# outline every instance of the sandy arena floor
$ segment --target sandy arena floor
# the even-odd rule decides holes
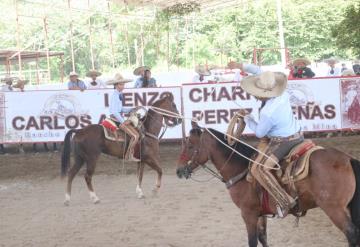
[[[146,199],[137,199],[135,192],[136,183],[135,166],[129,163],[123,168],[123,161],[103,155],[99,162],[94,180],[96,191],[101,200],[101,204],[93,205],[89,198],[82,173],[74,180],[71,205],[67,207],[63,206],[65,180],[59,179],[60,161],[60,153],[38,153],[0,155],[0,246],[127,246],[145,247],[149,246],[188,247],[211,246],[224,247],[247,246],[247,236],[245,226],[240,216],[240,212],[232,202],[223,184],[214,179],[205,183],[181,180],[174,175],[176,159],[180,151],[180,144],[166,144],[161,147],[162,166],[164,170],[163,186],[158,196],[152,196],[151,191],[155,181],[155,173],[147,169],[145,173],[143,188],[146,195]],[[294,227],[295,218],[291,216],[283,220],[270,219],[268,225],[268,238],[271,246],[285,247],[306,246],[347,246],[344,236],[319,209],[310,211],[306,217],[301,219],[299,227]],[[323,146],[334,146],[360,159],[360,137],[351,136],[316,140]],[[210,176],[200,171],[195,178],[205,180]]]

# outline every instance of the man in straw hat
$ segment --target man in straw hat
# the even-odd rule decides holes
[[[79,90],[84,91],[86,88],[86,86],[84,82],[78,79],[79,77],[77,73],[75,72],[70,72],[69,77],[70,81],[68,83],[68,89],[71,90]]]
[[[294,78],[312,78],[316,75],[315,74],[309,67],[306,67],[312,63],[307,59],[305,58],[296,58],[292,63],[292,64],[294,67],[292,72]]]
[[[124,97],[122,92],[124,88],[125,84],[132,81],[131,79],[125,79],[122,75],[118,73],[113,79],[107,82],[108,85],[114,85],[114,91],[111,97],[109,106],[110,116],[115,119],[119,122],[119,128],[121,129],[131,137],[128,148],[125,155],[125,159],[132,161],[140,161],[133,156],[135,146],[139,139],[139,135],[137,130],[132,126],[130,121],[124,119],[122,114],[131,112],[132,108],[123,107],[124,103]]]
[[[6,84],[1,86],[1,91],[6,92],[13,91],[13,86],[12,86],[14,78],[13,78],[8,75],[6,76],[5,77],[1,79],[1,83],[2,82]]]
[[[330,58],[325,60],[329,67],[326,77],[327,76],[331,77],[336,76],[341,76],[341,68],[337,67],[336,66],[337,62],[338,64],[338,60],[334,58]]]
[[[152,77],[151,76],[151,71],[149,67],[146,66],[142,66],[137,68],[133,71],[134,75],[140,75],[140,77],[136,80],[135,84],[135,88],[144,88],[157,87],[156,82],[156,80]]]
[[[86,88],[89,89],[97,89],[106,88],[106,86],[104,82],[99,78],[98,77],[102,75],[102,73],[98,71],[94,70],[91,70],[86,73],[86,77],[89,77],[90,79],[91,80],[87,81]]]
[[[204,83],[208,81],[206,79],[205,81],[205,76],[210,76],[211,74],[211,73],[207,67],[208,66],[202,65],[197,65],[195,68],[195,73],[196,71],[197,75],[195,75],[192,81],[194,83]]]
[[[277,180],[268,168],[272,168],[296,145],[302,142],[305,139],[300,131],[300,126],[295,118],[290,104],[289,95],[285,91],[287,84],[287,76],[280,72],[264,72],[257,76],[248,76],[242,80],[241,87],[247,92],[262,102],[259,115],[259,122],[255,121],[251,115],[245,115],[248,113],[243,111],[245,122],[260,140],[258,147],[260,151],[251,167],[251,173],[256,179],[270,194],[277,202],[276,206],[279,217],[283,217],[287,215],[288,211],[296,205],[296,200],[286,193]],[[263,155],[264,152],[267,156]]]
[[[238,82],[241,81],[243,77],[247,76],[250,74],[254,75],[258,75],[263,72],[262,71],[261,67],[258,66],[254,64],[248,64],[241,62],[230,61],[227,66],[230,69],[239,69],[239,70],[235,72],[234,81]]]

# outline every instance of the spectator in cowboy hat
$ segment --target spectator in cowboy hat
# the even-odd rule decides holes
[[[316,75],[315,74],[309,67],[306,67],[312,63],[306,58],[296,58],[292,63],[294,71],[293,72],[293,77],[296,78],[312,78]]]
[[[69,77],[70,81],[68,83],[68,89],[71,90],[79,90],[84,91],[86,88],[86,86],[84,82],[78,79],[79,76],[78,75],[76,72],[70,72]]]
[[[13,86],[12,88],[13,80],[16,78],[11,77],[8,75],[5,76],[5,77],[1,79],[1,83],[2,82],[6,84],[1,86],[1,91],[6,92],[13,91]]]
[[[151,77],[151,71],[149,67],[145,66],[141,66],[137,68],[133,71],[134,75],[140,75],[140,77],[136,80],[135,84],[135,88],[144,88],[157,87],[155,79]]]
[[[24,90],[25,84],[26,84],[30,81],[28,80],[18,79],[15,85],[13,85],[13,88],[16,88],[23,92]]]
[[[114,91],[111,97],[109,107],[110,117],[114,119],[118,122],[118,127],[131,137],[128,148],[125,155],[125,159],[132,161],[140,161],[134,157],[134,148],[139,139],[139,133],[128,119],[127,121],[122,114],[132,112],[133,108],[124,107],[124,97],[122,91],[124,90],[125,84],[132,81],[131,79],[125,79],[119,72],[115,77],[107,82],[107,85],[114,85]]]
[[[86,88],[89,89],[97,89],[106,88],[106,86],[104,82],[99,78],[97,77],[101,76],[102,73],[98,71],[94,70],[91,70],[86,73],[86,77],[88,77],[91,79],[87,81]]]
[[[329,68],[328,73],[327,71],[327,76],[331,77],[336,76],[341,76],[341,68],[337,67],[336,66],[337,62],[338,64],[338,60],[334,58],[330,58],[325,60],[325,62],[328,64]]]
[[[203,65],[197,65],[195,68],[195,73],[196,71],[197,75],[195,75],[193,79],[193,83],[204,83],[208,81],[206,79],[205,81],[205,76],[210,76],[211,74],[207,66]]]

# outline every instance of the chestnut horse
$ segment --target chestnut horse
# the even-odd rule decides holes
[[[350,246],[359,246],[360,208],[360,162],[350,157],[346,154],[333,148],[327,148],[314,151],[310,157],[310,169],[308,177],[295,183],[298,195],[299,203],[296,212],[291,211],[290,213],[304,212],[309,209],[320,207],[328,216],[331,220],[346,236]],[[259,185],[254,179],[251,183],[245,179],[249,166],[249,161],[231,150],[215,138],[217,138],[226,144],[224,134],[212,129],[193,128],[190,132],[190,136],[186,139],[177,167],[177,174],[179,178],[189,178],[194,169],[200,166],[206,166],[206,161],[211,161],[217,169],[216,176],[229,185],[236,175],[240,181],[228,186],[228,190],[233,201],[240,209],[247,228],[248,236],[248,246],[253,247],[258,245],[258,238],[263,246],[267,246],[266,225],[259,194]],[[235,146],[236,151],[249,158],[254,154],[253,149],[239,142]],[[272,213],[276,214],[275,202],[270,198],[270,209]]]
[[[85,180],[90,194],[90,198],[96,203],[100,202],[94,190],[92,183],[92,177],[95,171],[97,161],[101,153],[123,158],[126,151],[126,147],[123,142],[112,141],[105,138],[103,127],[102,125],[94,124],[81,129],[74,129],[67,132],[64,141],[64,145],[61,162],[61,173],[64,177],[67,173],[67,184],[64,204],[69,206],[70,200],[72,182],[74,177],[78,172],[84,163],[86,163],[86,167]],[[142,123],[144,131],[144,136],[140,141],[140,157],[141,161],[138,164],[137,174],[138,178],[138,183],[136,188],[136,192],[139,198],[144,197],[141,186],[145,163],[157,172],[157,180],[153,192],[156,193],[159,189],[161,185],[162,170],[160,166],[159,147],[159,141],[158,136],[163,125],[163,118],[165,122],[173,126],[181,123],[181,119],[174,117],[179,114],[172,94],[167,94],[164,98],[160,99],[153,104],[153,109],[150,107]],[[69,169],[70,164],[71,138],[74,145],[74,165]],[[174,113],[174,116],[170,116],[165,111]],[[165,112],[160,112],[162,108]]]

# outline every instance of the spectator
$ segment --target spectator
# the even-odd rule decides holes
[[[68,85],[68,89],[71,90],[77,90],[84,91],[86,88],[86,86],[84,82],[78,79],[78,74],[75,72],[71,72],[69,75],[70,82],[69,80]]]
[[[135,83],[135,88],[146,88],[157,87],[155,79],[151,77],[151,72],[149,68],[148,68],[143,71],[143,76],[137,79],[137,81]]]
[[[239,71],[235,72],[235,77],[234,81],[240,81],[243,77],[248,75],[249,73],[253,75],[258,75],[262,73],[262,70],[260,66],[253,64],[246,64],[246,63],[230,61],[227,66],[230,69],[239,69]]]
[[[293,69],[293,77],[296,78],[312,78],[316,75],[315,74],[309,67],[306,67],[312,63],[307,59],[305,58],[297,58],[299,59],[295,59],[292,64],[293,64],[294,68]]]
[[[25,83],[26,84],[30,81],[28,80],[18,79],[16,84],[11,87],[15,88],[20,90],[18,91],[24,92]]]
[[[90,78],[91,79],[87,81],[86,88],[89,89],[97,89],[106,88],[104,81],[97,77],[101,76],[101,72],[99,72],[95,70],[91,70],[87,72],[86,76]]]
[[[356,75],[360,75],[360,62],[359,60],[355,60],[353,63],[353,70]]]
[[[6,92],[13,91],[13,87],[12,86],[14,78],[10,77],[11,76],[6,76],[6,77],[1,79],[1,81],[5,83],[6,84],[1,86],[1,90],[2,92]]]
[[[326,61],[329,67],[329,69],[327,73],[327,76],[331,77],[334,76],[341,76],[341,69],[338,67],[336,67],[336,63],[338,63],[338,60],[334,58],[329,58],[331,59],[327,59]]]
[[[346,70],[348,70],[348,69],[345,63],[342,63],[341,66],[342,66],[341,69],[341,73]]]
[[[207,66],[203,65],[197,65],[195,68],[195,73],[196,71],[197,75],[195,75],[192,81],[194,83],[205,83],[209,81],[204,77],[209,76],[211,75],[211,73],[208,69]]]
[[[349,69],[342,71],[341,77],[342,76],[355,76],[355,73],[350,69]]]

